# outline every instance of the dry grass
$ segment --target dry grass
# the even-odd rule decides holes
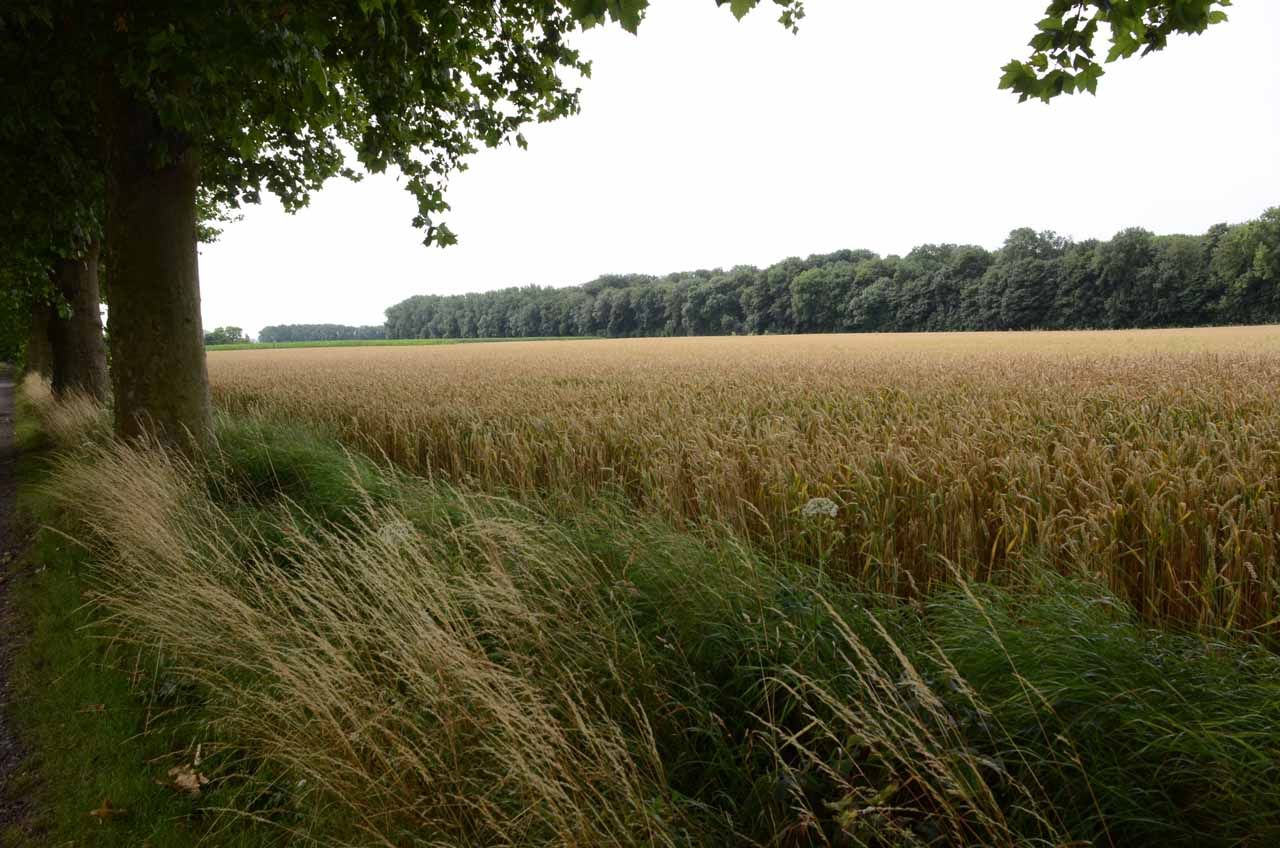
[[[577,591],[586,578],[584,560],[493,504],[434,536],[422,535],[393,508],[365,512],[350,529],[301,528],[283,510],[276,518],[285,534],[268,542],[242,527],[207,496],[207,473],[178,456],[137,445],[85,447],[61,463],[49,491],[80,521],[78,532],[98,553],[91,601],[104,611],[113,638],[155,651],[178,679],[195,683],[206,700],[203,751],[238,758],[247,770],[262,762],[274,774],[273,801],[301,820],[293,835],[331,845],[439,844],[596,846],[674,844],[654,804],[663,771],[651,744],[618,726],[594,690],[621,691],[623,682],[579,677],[572,656],[603,657],[618,649],[599,640],[610,633],[601,607]],[[252,809],[255,793],[238,802]]]
[[[590,494],[611,487],[667,517],[726,523],[775,551],[851,575],[868,589],[909,595],[958,571],[976,579],[998,577],[1029,554],[1047,555],[1060,570],[1100,574],[1150,620],[1172,620],[1208,629],[1274,629],[1280,583],[1280,327],[1180,331],[719,338],[221,353],[209,357],[214,393],[222,407],[330,424],[348,444],[386,456],[407,469],[504,490]],[[803,517],[803,504],[820,495],[840,505],[835,519]]]
[[[37,375],[29,374],[24,377],[21,387],[21,393],[24,401],[39,418],[41,430],[59,447],[68,448],[74,447],[94,438],[101,438],[110,432],[111,424],[109,410],[103,408],[99,402],[89,395],[81,393],[71,393],[59,399],[55,399],[49,383]]]
[[[198,686],[208,724],[190,729],[206,757],[223,760],[221,780],[244,780],[248,771],[270,774],[276,809],[251,811],[267,789],[251,782],[232,811],[271,819],[296,838],[328,845],[641,846],[720,843],[705,811],[672,795],[651,724],[676,722],[695,738],[708,733],[674,681],[635,680],[619,668],[686,646],[649,643],[631,625],[633,596],[555,528],[508,502],[450,492],[424,513],[423,498],[397,497],[416,509],[412,522],[394,506],[366,507],[347,530],[294,526],[283,511],[284,541],[256,538],[207,495],[210,470],[193,466],[182,456],[143,446],[83,443],[59,464],[48,490],[77,520],[77,532],[96,552],[90,597],[112,639],[154,652],[167,677]],[[984,776],[984,755],[966,747],[945,707],[881,628],[898,661],[881,661],[835,610],[827,606],[858,700],[797,668],[763,681],[778,700],[810,705],[798,730],[783,716],[756,718],[748,739],[774,740],[759,774],[741,774],[739,782],[764,781],[774,799],[768,844],[823,844],[831,826],[862,843],[912,838],[923,808],[930,811],[939,844],[1023,845]],[[1045,834],[1057,832],[1045,799],[1000,773]],[[869,747],[890,772],[832,761],[832,745]],[[797,791],[810,770],[827,782],[837,815]],[[761,591],[748,560],[739,560],[738,592]],[[737,843],[751,844],[746,822],[723,822]],[[902,807],[902,786],[910,786],[910,807]]]

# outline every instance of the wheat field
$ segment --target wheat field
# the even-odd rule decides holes
[[[221,409],[321,423],[348,444],[414,471],[489,490],[588,499],[610,491],[672,520],[739,532],[772,554],[800,559],[871,589],[911,597],[958,575],[1000,582],[1027,563],[1098,576],[1150,620],[1260,635],[1275,634],[1280,586],[1280,326],[1161,331],[729,337],[220,352],[208,357],[212,391]]]

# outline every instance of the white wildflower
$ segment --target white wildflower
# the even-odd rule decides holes
[[[809,500],[802,509],[802,515],[806,517],[823,516],[835,518],[838,512],[838,506],[833,500],[823,497],[816,497]]]
[[[388,545],[401,545],[406,543],[414,537],[415,532],[413,526],[407,522],[401,521],[393,521],[382,526],[378,531],[378,535],[381,541]]]

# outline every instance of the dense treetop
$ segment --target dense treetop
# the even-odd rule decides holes
[[[565,288],[530,286],[467,295],[412,297],[387,309],[387,338],[488,338],[589,335],[619,337],[776,333],[1117,328],[1280,322],[1280,207],[1238,226],[1215,225],[1206,234],[1158,236],[1141,228],[1126,229],[1107,241],[1072,241],[1050,232],[1016,229],[996,252],[972,245],[923,245],[900,257],[855,250],[785,260],[763,269],[745,266],[665,275],[608,275],[579,286]]]
[[[144,102],[163,131],[149,141],[156,162],[175,159],[190,147],[200,151],[202,187],[217,204],[233,207],[271,191],[290,209],[300,208],[328,177],[356,174],[344,162],[343,145],[353,150],[360,166],[375,174],[396,166],[420,204],[417,221],[429,242],[450,243],[453,236],[431,218],[446,208],[441,184],[479,144],[523,143],[519,127],[576,112],[579,98],[571,80],[591,67],[565,40],[571,31],[613,19],[634,32],[643,16],[648,0],[513,0],[440,3],[421,0],[314,0],[274,3],[217,2],[140,4],[74,0],[7,0],[0,28],[15,60],[57,80],[52,90],[63,96],[46,108],[27,110],[25,139],[37,138],[65,112],[90,119],[103,102],[93,78],[105,67],[124,95]],[[40,40],[53,42],[59,62],[30,65]],[[85,159],[79,151],[53,151],[55,168],[81,167]],[[774,0],[789,24],[803,14],[799,0]],[[741,17],[760,0],[716,0]]]
[[[75,56],[60,64],[31,64],[30,53],[48,53],[56,49],[57,33],[48,27],[8,26],[0,14],[0,103],[5,104],[0,119],[0,286],[4,291],[4,312],[15,319],[6,322],[7,348],[13,349],[24,334],[29,309],[49,302],[67,308],[50,282],[50,271],[59,260],[80,258],[102,237],[104,177],[98,157],[96,131],[92,112],[84,108],[84,98],[69,84],[77,72],[87,70]]]

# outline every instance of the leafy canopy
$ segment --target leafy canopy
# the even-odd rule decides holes
[[[578,90],[568,81],[590,74],[590,65],[565,40],[572,31],[614,20],[633,32],[642,20],[648,0],[309,0],[198,0],[194,2],[124,3],[113,0],[6,0],[0,15],[0,38],[10,42],[13,61],[62,78],[72,114],[94,115],[102,75],[152,112],[159,130],[150,152],[158,166],[194,148],[201,160],[201,184],[212,207],[228,208],[259,201],[263,189],[276,195],[291,210],[306,205],[312,192],[331,176],[357,176],[346,164],[349,153],[370,173],[398,168],[419,203],[415,225],[425,230],[427,243],[450,244],[455,236],[433,219],[446,208],[443,184],[480,145],[525,144],[519,130],[528,122],[552,120],[578,110]],[[802,0],[772,0],[792,27],[803,13]],[[25,138],[33,143],[51,119],[37,107]],[[716,0],[741,17],[761,0]]]
[[[27,25],[0,11],[0,101],[5,108],[0,114],[0,282],[7,302],[20,314],[29,298],[40,302],[57,300],[47,278],[51,265],[59,259],[81,257],[101,235],[103,175],[97,159],[96,136],[91,114],[84,109],[83,96],[68,86],[68,77],[87,70],[74,55],[59,63],[31,63],[31,58],[57,49],[56,34],[44,25]]]
[[[1102,26],[1109,28],[1111,45],[1103,62],[1111,62],[1164,49],[1172,34],[1200,34],[1213,24],[1228,20],[1223,7],[1231,6],[1231,0],[1054,0],[1047,7],[1045,16],[1037,25],[1037,32],[1030,42],[1032,53],[1027,61],[1013,60],[1004,67],[1000,87],[1017,93],[1021,102],[1034,97],[1047,102],[1060,94],[1086,91],[1094,93],[1104,71],[1093,44]]]
[[[370,173],[398,168],[419,205],[414,225],[424,230],[426,243],[451,244],[457,239],[437,218],[448,209],[443,192],[448,179],[480,145],[524,144],[523,126],[575,113],[580,102],[573,80],[590,74],[590,65],[566,40],[573,31],[612,22],[634,32],[642,22],[650,0],[292,0],[126,3],[113,0],[6,0],[0,12],[0,41],[4,66],[24,69],[5,80],[42,80],[21,92],[5,90],[6,102],[24,105],[7,113],[0,137],[9,154],[41,150],[40,174],[76,177],[48,182],[49,203],[5,202],[6,208],[60,208],[76,218],[50,241],[79,241],[97,229],[98,205],[94,152],[45,142],[49,139],[92,139],[93,131],[66,132],[73,125],[97,126],[98,95],[104,75],[153,112],[159,129],[150,152],[159,165],[194,147],[200,154],[203,218],[259,200],[263,191],[272,192],[289,210],[303,207],[317,188],[332,176],[358,177],[349,157]],[[1093,47],[1101,27],[1110,28],[1109,61],[1163,48],[1173,33],[1197,33],[1222,20],[1230,0],[1052,0],[1038,26],[1029,60],[1009,62],[1000,83],[1024,100],[1095,89],[1103,70]],[[803,0],[771,0],[783,24],[794,29],[804,14]],[[763,0],[714,0],[740,18]]]

